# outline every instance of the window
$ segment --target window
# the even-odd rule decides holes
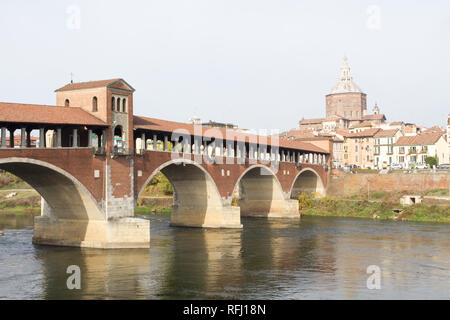
[[[120,101],[121,103],[120,98],[117,98],[117,103],[116,107],[118,112],[120,112],[120,106],[121,105]]]
[[[98,110],[98,101],[97,97],[93,97],[92,104],[92,112],[97,112]]]
[[[115,99],[116,98],[112,97],[111,104],[111,110],[114,111],[115,111]]]
[[[126,112],[126,100],[125,97],[122,101],[122,112]]]
[[[65,106],[68,107],[70,106],[70,102],[69,99],[66,99],[65,102]]]
[[[350,111],[350,115],[352,118],[353,115],[353,111]]]
[[[355,148],[355,152],[358,152],[358,146],[356,144]]]

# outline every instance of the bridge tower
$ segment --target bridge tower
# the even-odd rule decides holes
[[[64,239],[62,244],[70,244],[93,247],[148,247],[150,238],[149,220],[134,218],[134,150],[133,127],[133,95],[134,89],[122,79],[107,80],[78,83],[70,83],[56,91],[56,105],[71,108],[80,108],[97,118],[105,123],[105,128],[100,132],[89,131],[89,136],[97,135],[101,149],[95,152],[92,159],[83,159],[82,161],[93,161],[101,170],[94,170],[94,178],[98,181],[103,179],[101,197],[97,198],[96,208],[89,209],[94,211],[98,209],[101,219],[85,219],[81,221],[67,221],[63,219],[48,219],[56,216],[43,199],[42,214],[36,221],[35,228],[35,242],[47,244],[58,244],[58,237]],[[68,240],[68,234],[73,238]]]

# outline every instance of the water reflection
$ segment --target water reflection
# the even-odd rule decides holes
[[[2,215],[0,219],[0,229],[4,230],[5,235],[0,237],[0,298],[65,299],[91,299],[96,298],[119,299],[213,299],[308,299],[312,298],[339,299],[355,299],[406,298],[410,299],[449,298],[450,242],[449,227],[444,224],[433,224],[334,218],[305,217],[300,220],[267,219],[243,218],[244,229],[240,230],[223,230],[169,227],[169,216],[151,216],[151,249],[105,250],[39,246],[31,245],[32,229],[32,217],[6,217]],[[382,290],[368,290],[366,286],[366,267],[375,264],[382,269]],[[66,286],[68,265],[78,265],[81,269],[81,290],[69,290]]]

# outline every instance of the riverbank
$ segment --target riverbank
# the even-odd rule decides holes
[[[374,195],[374,199],[358,199],[358,197],[350,198],[335,198],[331,197],[315,198],[309,195],[304,194],[299,197],[299,209],[302,215],[315,216],[353,217],[358,218],[376,219],[402,221],[429,222],[450,223],[450,204],[430,201],[408,206],[404,206],[400,205],[399,200],[402,193],[389,193],[387,194],[379,193]]]

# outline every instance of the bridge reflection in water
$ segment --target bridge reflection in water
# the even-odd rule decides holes
[[[122,298],[179,299],[183,298],[298,299],[318,298],[337,299],[418,299],[431,298],[448,299],[448,271],[450,267],[450,239],[448,225],[437,224],[337,218],[305,217],[300,220],[243,218],[244,229],[205,229],[169,228],[170,221],[168,216],[152,216],[152,245],[150,249],[103,250],[95,249],[39,246],[30,244],[32,221],[6,217],[1,215],[0,226],[5,235],[0,237],[0,298],[27,299],[63,299]],[[382,272],[382,290],[368,290],[366,286],[367,276],[366,270],[369,265],[378,265]],[[67,290],[66,283],[69,276],[66,272],[68,265],[78,265],[81,269],[81,290]]]

